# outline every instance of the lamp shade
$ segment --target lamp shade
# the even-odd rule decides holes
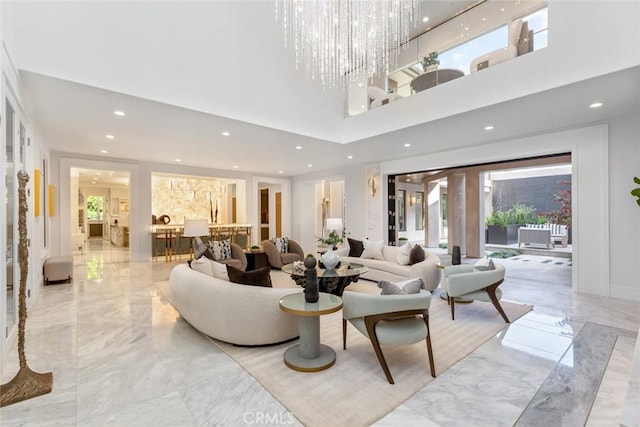
[[[343,225],[342,218],[327,218],[327,222],[326,227],[327,230],[341,230],[343,229]]]
[[[186,237],[197,237],[204,236],[209,234],[209,230],[208,223],[207,219],[193,219],[191,220],[184,220],[184,234],[182,234]]]

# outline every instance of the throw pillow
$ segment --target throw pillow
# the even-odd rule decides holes
[[[482,259],[475,263],[473,268],[480,271],[493,270],[496,268],[494,263],[492,259]]]
[[[229,281],[229,277],[227,272],[226,265],[213,261],[205,257],[196,260],[195,259],[188,262],[189,266],[194,270],[222,280]]]
[[[220,279],[227,281],[230,281],[226,266],[226,265],[218,262],[212,261],[210,261],[213,274],[214,277]]]
[[[205,256],[209,253],[208,248],[208,246],[204,243],[202,241],[200,237],[196,237],[193,241],[193,244],[194,256],[196,260],[200,258],[204,255]]]
[[[213,260],[217,260],[228,259],[232,258],[231,246],[230,245],[230,239],[218,241],[209,241],[209,249],[213,256]]]
[[[416,244],[411,250],[409,258],[409,264],[412,265],[416,264],[425,260],[426,259],[426,255],[424,249],[418,244]]]
[[[392,295],[413,294],[418,294],[423,287],[423,282],[421,278],[415,278],[404,281],[395,283],[382,280],[383,281],[378,282],[378,287],[382,289],[381,295]]]
[[[205,258],[200,259],[192,260],[188,262],[190,268],[194,270],[212,277],[214,276],[213,271],[211,265],[210,266],[211,261]]]
[[[359,257],[361,256],[364,249],[363,243],[362,241],[349,238],[347,238],[349,246],[349,257]]]
[[[403,265],[409,265],[412,248],[410,243],[406,243],[400,247],[397,253],[397,260],[398,264]]]
[[[227,272],[229,277],[229,280],[234,283],[247,285],[268,287],[272,287],[272,284],[270,274],[271,266],[266,266],[256,270],[248,271],[243,271],[230,265],[226,265]]]
[[[363,252],[360,257],[367,259],[373,259],[384,260],[384,257],[382,253],[383,241],[371,241],[366,239],[362,241],[364,248]]]
[[[287,237],[283,237],[281,238],[272,238],[271,240],[276,247],[279,253],[287,253],[288,251],[288,239]]]

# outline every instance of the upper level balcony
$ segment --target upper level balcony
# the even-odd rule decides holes
[[[399,53],[397,61],[400,67],[379,78],[363,79],[348,89],[347,116],[353,116],[403,99],[450,81],[546,47],[548,42],[548,9],[546,0],[532,0],[517,2],[487,1],[478,3],[413,38]]]

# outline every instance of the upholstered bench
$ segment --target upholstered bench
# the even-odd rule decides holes
[[[73,271],[73,260],[72,256],[55,256],[47,259],[44,264],[43,270],[45,285],[49,284],[49,282],[58,281],[66,281],[71,282]]]

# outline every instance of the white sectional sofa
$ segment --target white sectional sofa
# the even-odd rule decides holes
[[[155,284],[160,292],[175,308],[185,320],[202,333],[219,340],[238,345],[262,345],[278,343],[297,337],[299,333],[298,318],[284,312],[279,308],[279,299],[286,295],[303,291],[302,288],[275,288],[237,284],[196,271],[184,264],[177,266],[172,270],[169,281]]]
[[[425,290],[432,291],[440,285],[441,270],[435,266],[440,262],[439,257],[425,249],[425,260],[412,265],[403,265],[399,262],[399,258],[400,247],[392,246],[382,246],[382,257],[385,259],[375,259],[359,257],[349,257],[349,248],[345,248],[334,251],[340,258],[341,262],[348,262],[361,264],[369,268],[367,273],[361,275],[360,278],[375,281],[384,280],[394,282],[405,280],[412,278],[422,278],[425,286]]]

